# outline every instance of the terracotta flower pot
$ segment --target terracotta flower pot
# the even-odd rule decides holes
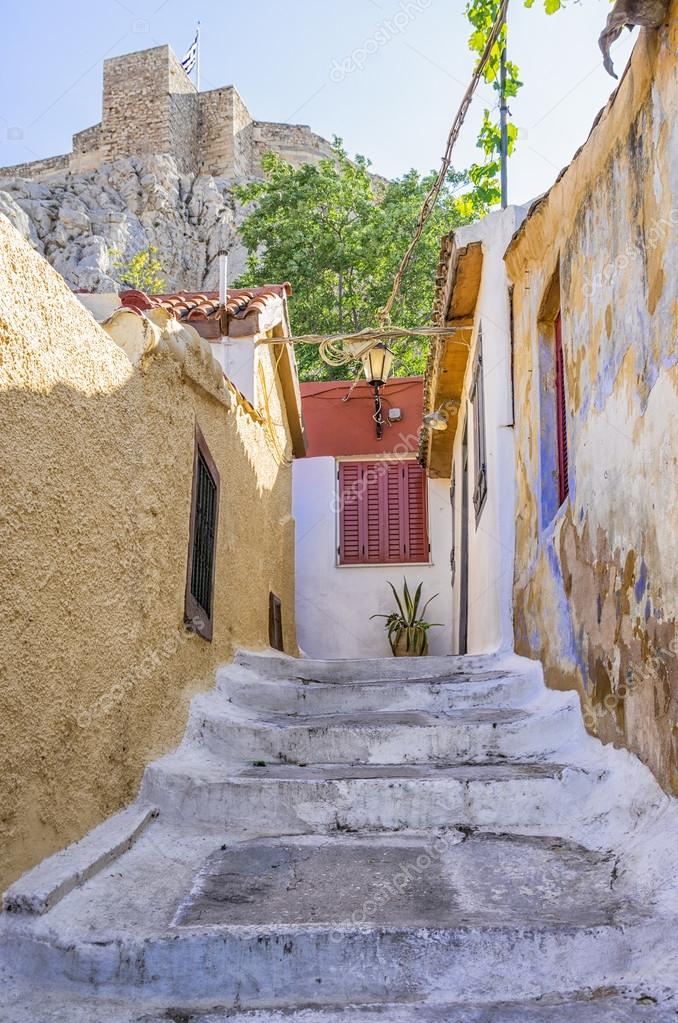
[[[399,635],[395,648],[394,656],[399,657],[425,656],[428,655],[429,646],[428,645],[428,635],[424,633],[423,643],[417,651],[407,649],[407,634],[403,631]]]

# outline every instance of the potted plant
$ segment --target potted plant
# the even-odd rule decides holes
[[[375,614],[370,618],[384,618],[389,642],[394,656],[424,656],[428,654],[428,630],[439,625],[441,623],[428,623],[424,618],[427,607],[438,594],[431,598],[419,609],[423,584],[419,584],[413,598],[406,580],[404,579],[402,597],[398,594],[393,584],[389,582],[398,608],[389,614]]]

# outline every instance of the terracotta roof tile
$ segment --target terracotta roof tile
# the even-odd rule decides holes
[[[142,312],[155,308],[164,308],[178,320],[188,322],[204,336],[217,339],[220,335],[220,310],[217,292],[180,292],[172,294],[149,295],[139,290],[127,290],[120,293],[121,306]],[[289,282],[281,285],[269,285],[248,289],[228,289],[227,316],[237,319],[243,319],[252,314],[258,315],[264,311],[270,298],[283,298],[291,295],[292,289]]]

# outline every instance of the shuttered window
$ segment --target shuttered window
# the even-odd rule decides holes
[[[213,633],[213,601],[219,495],[219,474],[200,429],[196,427],[194,466],[189,534],[189,548],[185,608],[185,622],[196,632],[204,638],[211,641]]]
[[[339,559],[341,564],[377,564],[415,562],[427,562],[429,558],[429,545],[427,527],[426,475],[415,460],[390,461],[340,461],[338,469],[339,491]]]
[[[559,311],[555,321],[555,373],[556,407],[557,456],[558,472],[558,488],[559,504],[563,503],[569,494],[568,461],[568,449],[566,411],[564,360],[562,339],[561,315]]]

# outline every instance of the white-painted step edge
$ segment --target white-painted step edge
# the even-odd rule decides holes
[[[7,889],[3,897],[4,912],[42,915],[77,887],[90,879],[131,848],[150,822],[160,813],[156,807],[134,805],[109,818],[91,831],[80,840],[51,856],[23,875]]]

